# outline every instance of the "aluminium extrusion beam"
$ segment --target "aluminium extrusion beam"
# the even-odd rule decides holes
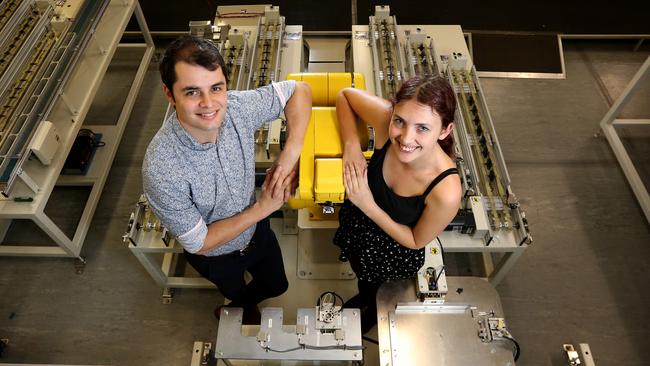
[[[624,119],[626,120],[620,120],[616,118],[621,110],[633,96],[642,82],[648,76],[650,67],[650,56],[649,56],[626,87],[621,95],[611,107],[600,122],[600,126],[608,141],[631,187],[635,194],[640,205],[644,212],[647,221],[650,222],[650,196],[647,189],[639,175],[616,130],[615,125],[635,126],[650,125],[650,120],[646,119],[638,120]]]

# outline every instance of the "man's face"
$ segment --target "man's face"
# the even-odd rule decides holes
[[[227,104],[226,80],[221,67],[211,71],[199,65],[193,65],[182,61],[175,64],[176,81],[173,85],[173,92],[163,85],[163,89],[170,103],[174,105],[176,109],[178,120],[185,130],[200,143],[215,143],[218,135],[218,131],[226,112]]]

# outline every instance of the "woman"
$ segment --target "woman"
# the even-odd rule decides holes
[[[404,82],[392,103],[357,89],[348,88],[339,93],[336,106],[343,146],[344,183],[348,199],[339,213],[339,227],[334,238],[334,244],[340,247],[344,258],[348,258],[358,279],[359,294],[348,301],[345,306],[362,308],[362,332],[366,334],[376,323],[376,294],[380,285],[386,281],[413,277],[424,262],[424,247],[441,233],[457,213],[461,198],[461,183],[453,156],[452,128],[456,104],[453,90],[447,81],[439,77],[418,76]],[[375,132],[375,151],[367,166],[362,154],[358,130],[365,130],[365,124],[371,125]]]

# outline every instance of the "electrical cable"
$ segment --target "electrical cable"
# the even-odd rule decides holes
[[[445,256],[444,255],[444,248],[442,243],[439,237],[436,237],[437,240],[440,246],[441,251],[441,255]]]
[[[361,350],[365,349],[365,346],[350,346],[343,344],[343,345],[321,346],[314,346],[303,344],[303,347],[307,349],[314,350]]]
[[[516,362],[518,359],[520,355],[521,350],[520,346],[517,341],[513,338],[508,336],[502,336],[495,339],[500,339],[502,338],[508,340],[513,343],[514,347],[515,347],[514,352],[514,361]]]
[[[261,346],[261,343],[260,345],[264,350],[279,353],[283,353],[300,350],[304,348],[302,347],[295,347],[290,349],[282,350],[278,350],[268,347]]]
[[[313,350],[364,350],[367,348],[363,345],[357,346],[349,346],[344,344],[342,345],[322,346],[318,346],[308,345],[300,342],[298,347],[281,350],[276,349],[266,346],[262,346],[260,341],[260,345],[264,350],[279,353],[284,353],[306,349]]]
[[[336,299],[338,299],[339,300],[341,304],[340,306],[342,307],[344,303],[342,297],[334,292],[330,291],[325,291],[327,292],[323,292],[319,297],[317,301],[316,306],[320,306],[321,302],[323,301],[323,297],[326,295],[329,295],[335,297],[334,301],[333,302],[333,306],[336,306]]]
[[[332,304],[331,309],[335,309],[337,305],[337,299],[340,307],[336,312],[337,316],[341,314],[343,308],[344,302],[341,296],[331,291],[326,291],[320,295],[315,306],[320,307],[323,302],[324,304],[326,300],[331,300]],[[330,324],[331,320],[320,319],[320,314],[317,315],[318,320]]]
[[[445,266],[443,265],[437,276],[435,280],[436,286],[437,288],[437,285],[438,281],[442,274],[443,273],[445,272]]]

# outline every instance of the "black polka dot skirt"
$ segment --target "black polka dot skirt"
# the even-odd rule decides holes
[[[348,201],[345,201],[339,213],[339,227],[332,242],[341,249],[341,254],[349,260],[352,268],[359,280],[376,283],[413,277],[422,266],[424,262],[424,249],[413,250],[402,246],[388,235],[359,209]]]

